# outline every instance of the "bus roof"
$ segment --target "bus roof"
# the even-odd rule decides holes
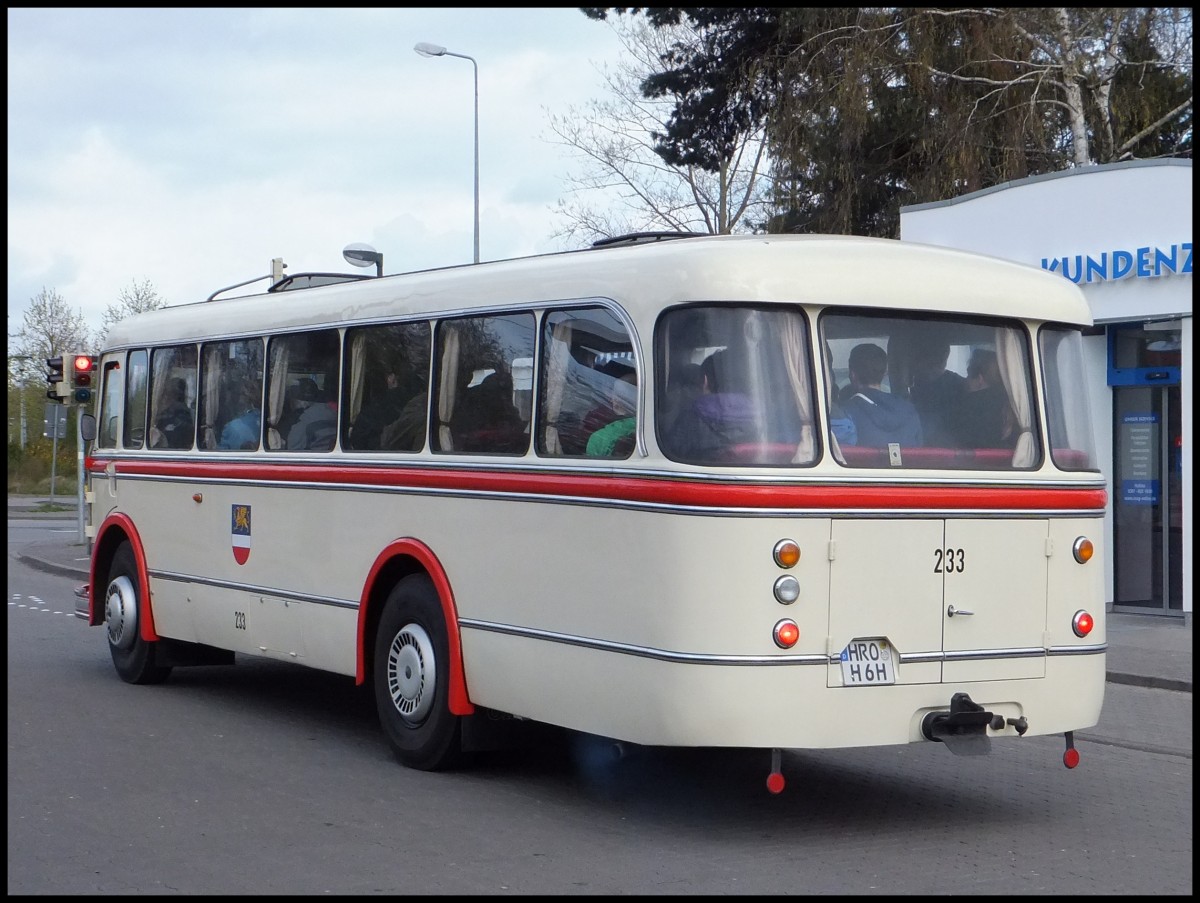
[[[1089,325],[1092,317],[1082,290],[1065,278],[1025,264],[947,248],[888,239],[814,235],[700,235],[668,241],[639,242],[392,275],[286,292],[266,293],[168,307],[130,317],[110,329],[108,348],[189,341],[533,304],[547,304],[604,298],[615,300],[639,322],[651,322],[660,309],[685,302],[745,302],[864,307],[978,314]]]

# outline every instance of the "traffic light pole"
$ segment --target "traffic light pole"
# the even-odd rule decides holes
[[[77,408],[77,520],[79,543],[86,543],[85,530],[84,505],[85,496],[84,449],[84,443],[82,427],[82,421],[85,405],[80,404]]]
[[[56,473],[57,449],[58,435],[57,422],[55,422],[52,434],[52,445],[51,468],[49,503],[52,511],[53,509],[55,495]]]

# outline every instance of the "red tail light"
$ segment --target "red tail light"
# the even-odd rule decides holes
[[[1086,611],[1081,610],[1076,612],[1072,619],[1072,628],[1077,637],[1085,637],[1091,632],[1095,625],[1093,617]]]
[[[777,646],[785,649],[790,648],[796,644],[800,637],[800,630],[797,624],[793,621],[789,619],[783,619],[776,624],[773,631],[773,639]]]

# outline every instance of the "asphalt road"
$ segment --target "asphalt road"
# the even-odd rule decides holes
[[[815,894],[1192,894],[1192,694],[1109,683],[1100,724],[1079,736],[1082,764],[1073,771],[1061,767],[1062,738],[1042,737],[1001,740],[987,758],[955,758],[939,745],[784,753],[787,788],[780,797],[766,793],[767,753],[747,750],[638,750],[618,761],[599,740],[561,735],[541,748],[489,756],[461,773],[429,774],[402,769],[386,753],[369,698],[347,679],[275,662],[245,659],[233,668],[180,669],[161,687],[126,686],[114,674],[101,631],[73,617],[72,579],[29,569],[13,558],[14,545],[37,539],[43,524],[10,520],[8,648],[8,893],[13,894]]]

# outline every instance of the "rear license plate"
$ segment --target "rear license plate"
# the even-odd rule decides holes
[[[863,639],[855,638],[842,651],[840,657],[843,684],[847,686],[861,686],[890,685],[895,683],[895,666],[897,657],[894,650],[884,638]]]

